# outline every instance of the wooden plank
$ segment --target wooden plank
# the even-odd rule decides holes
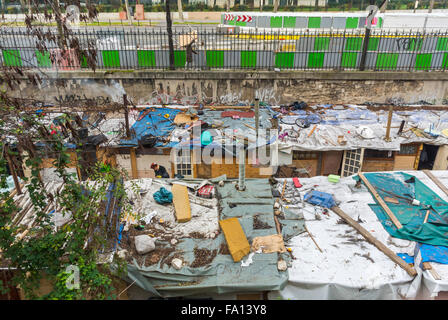
[[[137,167],[137,163],[135,150],[134,148],[130,148],[130,153],[131,165],[132,177],[133,179],[137,179],[138,178]]]
[[[423,170],[423,172],[439,187],[447,196],[448,194],[448,188],[444,186],[442,182],[437,178],[428,170]]]
[[[277,233],[281,235],[281,229],[280,224],[278,220],[277,216],[274,215],[274,219],[276,226]]]
[[[246,255],[250,252],[250,245],[247,239],[243,229],[237,218],[230,218],[219,221],[220,226],[224,234],[228,247],[230,253],[235,263],[239,261]]]
[[[422,265],[423,270],[428,270],[434,278],[436,280],[441,280],[441,279],[440,275],[436,272],[430,263],[431,262],[423,262]]]
[[[314,125],[314,126],[310,132],[309,132],[307,137],[310,137],[312,135],[315,130],[317,126],[318,125]]]
[[[428,262],[423,262],[422,264],[423,270],[428,270],[432,269],[432,267],[430,263]]]
[[[377,200],[380,205],[385,211],[391,220],[398,229],[401,229],[402,227],[401,223],[398,220],[390,209],[374,188],[363,174],[364,173],[359,172],[358,174],[367,187]]]
[[[431,269],[429,269],[429,271],[436,281],[437,280],[441,280],[441,278],[439,274],[431,267]]]
[[[285,178],[282,190],[281,197],[280,197],[283,201],[284,199],[284,195],[285,189],[287,182],[287,181]]]
[[[424,223],[426,223],[428,219],[430,211],[431,210],[427,210],[424,220],[423,224]]]
[[[386,197],[383,199],[387,202],[397,204],[399,203],[398,199],[390,197]]]
[[[171,191],[173,194],[173,202],[175,209],[175,211],[177,222],[186,222],[191,220],[191,210],[187,187],[183,185],[178,184],[174,184]]]
[[[8,164],[10,170],[12,175],[15,187],[17,191],[17,194],[22,194],[22,192],[18,178],[15,165],[14,164],[9,153],[10,150],[7,144],[4,148],[5,150],[5,154]]]
[[[309,231],[306,226],[305,224],[305,229],[314,243],[315,243],[316,247],[318,248],[320,252],[323,252],[321,248],[319,246],[315,240],[313,236]]]
[[[393,251],[386,247],[383,243],[379,241],[370,233],[357,222],[347,215],[343,210],[336,206],[335,206],[330,209],[337,214],[345,221],[351,226],[359,232],[365,239],[376,247],[381,251],[393,261],[406,271],[409,275],[413,277],[417,275],[417,271],[397,255]]]

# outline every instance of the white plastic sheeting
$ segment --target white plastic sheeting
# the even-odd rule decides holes
[[[401,144],[414,143],[425,143],[433,145],[444,145],[448,143],[448,137],[443,135],[441,131],[448,128],[448,111],[430,110],[421,109],[406,111],[400,111],[398,106],[393,113],[390,135],[392,141],[388,142],[385,141],[388,114],[387,110],[370,111],[364,106],[349,105],[342,110],[337,110],[330,107],[313,112],[321,117],[321,122],[317,124],[312,134],[308,137],[315,124],[311,124],[308,128],[301,128],[294,123],[297,119],[305,117],[307,113],[302,110],[298,110],[296,115],[286,115],[279,119],[279,136],[286,132],[289,134],[279,141],[279,150],[285,150],[290,149],[294,150],[311,151],[348,150],[362,148],[398,151]],[[419,137],[409,129],[413,127],[423,130],[429,129],[433,125],[433,131],[441,133],[438,137],[433,138],[429,135]],[[356,131],[361,127],[369,127],[373,132],[373,138],[369,139],[364,138]],[[406,123],[401,136],[396,135],[403,119]],[[342,136],[348,142],[342,146],[338,142],[338,136]]]
[[[448,289],[448,265],[430,263],[443,280],[435,280],[429,272],[421,270],[418,266],[418,258],[416,262],[417,275],[414,279],[374,246],[366,241],[355,229],[346,224],[341,224],[339,216],[329,209],[329,216],[324,214],[316,207],[306,202],[294,205],[283,204],[284,208],[296,212],[302,212],[306,221],[306,226],[323,252],[320,252],[307,233],[303,233],[291,239],[286,245],[295,257],[289,270],[289,282],[282,291],[271,293],[270,298],[297,299],[406,299],[422,298],[429,299]],[[416,242],[391,237],[383,227],[375,214],[367,204],[374,203],[374,199],[364,186],[359,189],[354,189],[355,180],[351,177],[341,178],[339,183],[330,183],[327,177],[318,176],[311,178],[301,178],[302,188],[298,189],[302,197],[314,187],[316,190],[332,194],[336,200],[339,207],[395,253],[406,253],[413,256]],[[421,171],[404,171],[414,175],[446,201],[448,197]],[[448,171],[432,171],[443,183],[448,184]],[[289,183],[292,187],[292,179],[286,179]],[[283,187],[283,182],[279,182],[279,189]]]

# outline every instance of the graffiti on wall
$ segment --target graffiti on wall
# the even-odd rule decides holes
[[[100,96],[89,98],[84,94],[81,96],[82,95],[68,94],[64,94],[66,95],[61,95],[54,97],[55,101],[62,105],[67,104],[85,104],[91,106],[101,106],[106,105],[111,103],[111,101],[110,97]]]

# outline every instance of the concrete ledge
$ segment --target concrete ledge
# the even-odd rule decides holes
[[[144,70],[120,70],[80,71],[73,71],[45,72],[46,78],[71,80],[78,79],[132,79],[137,80],[142,79],[165,80],[267,80],[365,80],[390,81],[394,80],[409,81],[448,81],[448,72],[429,72],[425,71],[413,72],[400,71],[394,72],[372,71],[283,71],[276,72],[276,71],[228,70],[198,71]]]

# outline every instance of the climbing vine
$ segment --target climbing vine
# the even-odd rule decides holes
[[[84,145],[78,134],[79,120],[69,104],[60,104],[62,116],[58,118],[61,130],[53,128],[43,112],[37,112],[35,106],[41,103],[30,98],[16,98],[10,94],[24,81],[39,85],[47,78],[45,69],[23,70],[19,67],[2,65],[0,75],[0,190],[7,190],[8,162],[12,160],[14,168],[27,167],[29,174],[21,179],[25,186],[22,191],[28,193],[31,206],[31,222],[20,225],[18,214],[23,211],[23,204],[14,202],[8,191],[0,192],[0,266],[9,268],[14,274],[11,283],[0,283],[0,293],[4,293],[12,286],[19,287],[27,299],[113,299],[117,297],[116,282],[125,270],[125,263],[114,254],[109,260],[109,253],[115,250],[119,222],[122,215],[130,210],[123,184],[123,172],[104,163],[97,163],[84,168],[77,162],[78,169],[85,169],[87,177],[81,181],[71,170],[73,158],[81,158]],[[69,27],[64,12],[68,5],[80,6],[80,0],[66,0],[63,5],[57,0],[45,0],[43,10],[40,1],[30,0],[25,19],[26,33],[36,40],[35,49],[44,55],[49,51],[52,63],[58,65],[61,59],[74,59],[89,69],[96,70],[96,45],[94,41],[81,42],[77,34]],[[44,157],[53,159],[52,165],[61,183],[56,192],[49,192],[40,175]],[[105,217],[105,204],[112,195],[116,206],[121,209],[120,214]],[[88,2],[86,12],[80,15],[81,22],[94,19],[98,13],[95,7]],[[57,213],[68,219],[64,225],[56,225],[52,218]],[[42,291],[42,279],[51,283],[50,290]],[[56,28],[41,27],[46,22],[56,22]]]
[[[23,289],[26,297],[32,299],[98,299],[115,298],[114,281],[124,270],[125,263],[115,256],[111,261],[101,263],[103,253],[113,251],[117,237],[116,223],[112,225],[106,221],[104,206],[111,186],[113,186],[113,196],[124,213],[130,209],[123,186],[122,172],[104,163],[97,163],[91,170],[87,181],[80,182],[73,173],[68,172],[72,159],[62,132],[49,133],[50,129],[42,116],[31,113],[20,112],[19,108],[4,107],[4,102],[0,108],[1,123],[0,134],[1,138],[0,175],[1,188],[7,188],[6,150],[14,143],[28,155],[25,159],[26,166],[31,169],[31,177],[24,178],[33,209],[34,223],[25,227],[14,223],[15,215],[23,208],[18,208],[9,196],[9,191],[0,194],[0,245],[1,255],[0,262],[14,270],[13,284]],[[53,165],[58,176],[63,182],[57,194],[48,193],[39,175],[44,151],[54,156]],[[60,227],[56,227],[47,211],[50,203],[64,216],[72,217],[67,223]],[[79,273],[79,286],[67,286],[68,281],[73,274],[67,268],[75,266]],[[53,284],[51,291],[45,294],[39,293],[40,284],[43,277]],[[72,115],[65,113],[62,123],[70,127]],[[78,154],[82,149],[82,142],[74,140]],[[10,152],[9,157],[18,156],[17,152]],[[36,148],[36,144],[45,145],[40,149]],[[121,213],[115,219],[120,222]]]

